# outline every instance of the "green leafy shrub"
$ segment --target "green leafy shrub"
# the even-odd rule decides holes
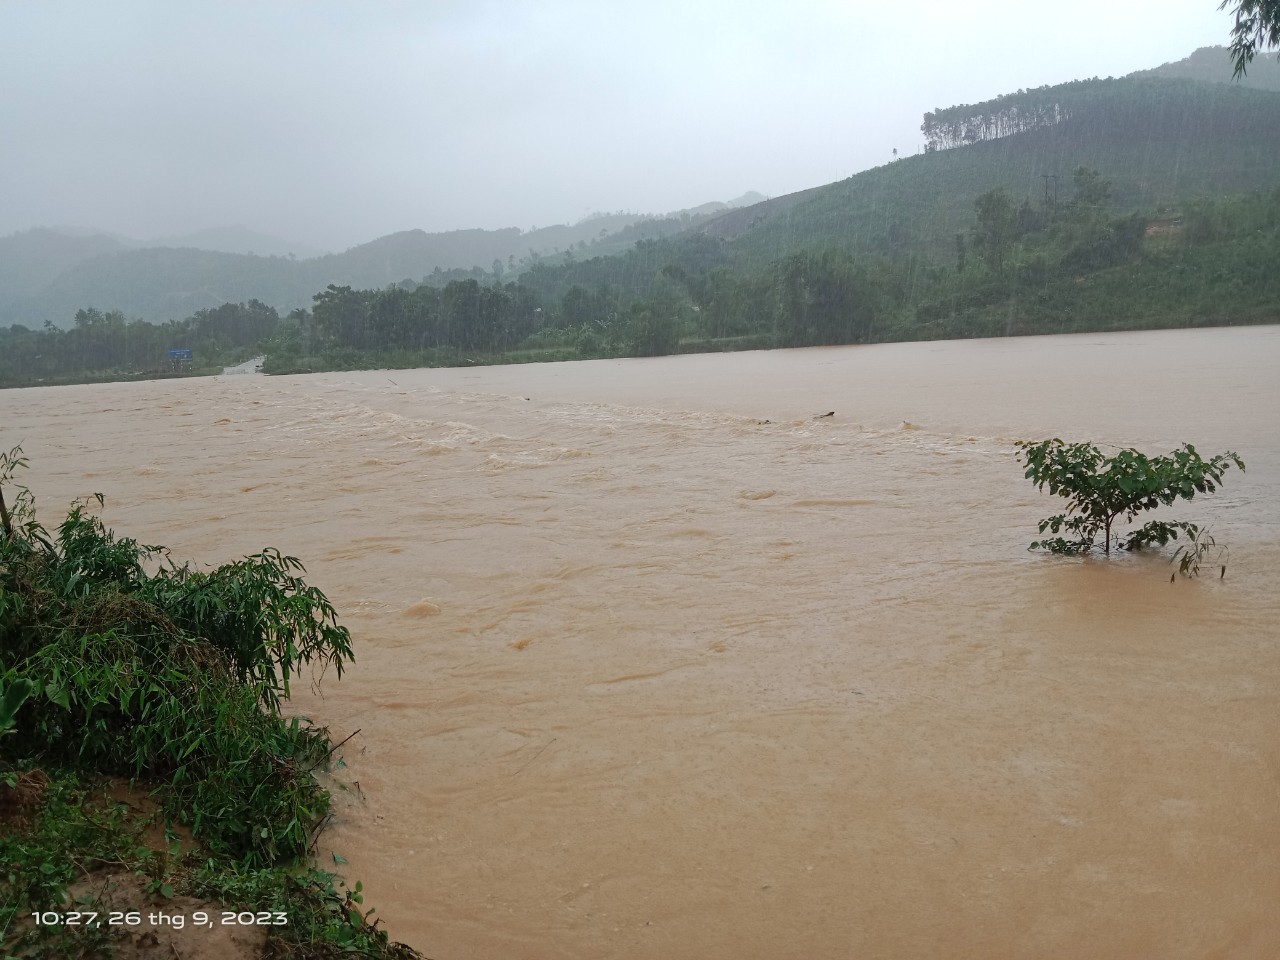
[[[188,565],[163,570],[145,584],[144,596],[167,613],[184,633],[206,639],[230,656],[240,682],[254,684],[269,707],[276,710],[281,699],[289,696],[289,676],[302,664],[320,663],[322,669],[332,664],[340,678],[344,663],[354,659],[348,630],[338,625],[334,609],[321,590],[308,586],[299,574],[306,572],[299,560],[269,548],[260,553],[206,572],[193,571]]]
[[[7,685],[0,679],[0,736],[11,733],[14,725],[17,711],[28,698],[35,686],[30,681],[24,678],[15,678]]]
[[[1025,475],[1038,488],[1068,499],[1068,512],[1041,520],[1038,531],[1070,535],[1035,541],[1030,546],[1064,554],[1084,553],[1094,548],[1100,535],[1104,552],[1109,554],[1113,545],[1130,550],[1155,545],[1163,546],[1182,535],[1195,539],[1200,529],[1195,524],[1181,521],[1151,521],[1123,536],[1112,532],[1117,521],[1132,522],[1139,514],[1181,499],[1191,500],[1198,493],[1213,493],[1232,463],[1243,472],[1246,464],[1233,452],[1225,452],[1205,461],[1190,443],[1165,456],[1149,457],[1134,449],[1125,449],[1110,458],[1090,443],[1068,444],[1057,438],[1036,442],[1018,441],[1020,461],[1026,463]]]
[[[1178,572],[1188,577],[1199,577],[1201,564],[1209,560],[1220,566],[1219,579],[1224,579],[1227,566],[1228,546],[1218,543],[1214,537],[1208,533],[1207,529],[1199,529],[1191,536],[1189,542],[1178,547],[1170,562],[1178,565]],[[1170,577],[1171,581],[1177,578],[1175,574]]]
[[[310,774],[329,757],[327,731],[279,714],[293,673],[309,662],[340,669],[354,658],[349,637],[324,594],[304,582],[300,561],[271,550],[205,572],[169,565],[148,573],[166,551],[117,536],[76,503],[52,539],[36,521],[27,500],[20,521],[0,532],[0,683],[5,691],[27,691],[26,702],[4,712],[12,735],[0,738],[0,748],[10,757],[90,772],[120,774],[163,782],[169,814],[187,824],[212,851],[258,866],[307,855],[314,830],[327,814],[330,798]],[[0,461],[0,485],[9,480],[22,458],[13,450]]]

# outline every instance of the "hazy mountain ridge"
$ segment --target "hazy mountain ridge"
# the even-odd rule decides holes
[[[200,249],[187,243],[199,241],[289,243],[241,228],[216,229],[171,238],[180,245],[172,247],[77,231],[75,236],[57,229],[36,229],[0,238],[0,325],[40,326],[47,321],[66,328],[78,309],[93,305],[156,322],[181,318],[203,308],[256,299],[285,312],[295,307],[310,307],[313,295],[330,284],[375,287],[422,279],[436,270],[492,269],[496,261],[503,270],[515,269],[520,261],[572,251],[594,254],[620,252],[642,239],[676,233],[743,202],[753,202],[761,195],[748,193],[734,201],[714,202],[664,217],[627,213],[596,214],[571,225],[557,225],[525,231],[518,228],[457,230],[439,233],[411,230],[390,234],[338,253],[306,258]]]
[[[78,309],[90,306],[123,311],[128,317],[158,322],[187,317],[199,309],[256,299],[278,308],[310,301],[313,280],[303,268],[304,261],[177,248],[156,247],[104,255],[77,263],[34,296],[0,305],[0,324],[19,324],[36,329],[46,321],[69,328]]]
[[[123,252],[128,248],[117,239],[101,234],[75,236],[51,228],[35,228],[0,238],[0,311],[6,301],[16,301],[33,295],[78,263],[103,255]]]
[[[0,251],[20,246],[25,235],[54,250],[46,263],[35,253],[18,250],[12,261],[26,266],[0,272],[0,324],[69,324],[76,308],[93,305],[156,321],[180,317],[195,309],[256,298],[282,311],[311,304],[312,296],[330,283],[368,288],[418,281],[438,270],[500,269],[507,276],[547,258],[580,260],[630,251],[637,242],[696,232],[731,243],[737,259],[768,260],[832,246],[855,252],[916,253],[946,260],[954,254],[955,236],[972,225],[975,197],[997,187],[1038,204],[1055,189],[1066,196],[1074,169],[1092,166],[1110,181],[1116,210],[1173,208],[1196,197],[1265,189],[1280,184],[1280,67],[1271,56],[1255,60],[1245,84],[1230,83],[1230,63],[1224,48],[1204,48],[1186,59],[1118,79],[1086,80],[1012,93],[977,104],[963,104],[927,113],[925,126],[936,149],[861,172],[846,180],[764,200],[757,193],[656,218],[621,212],[539,229],[461,230],[431,234],[416,229],[388,235],[341,253],[301,260],[197,251],[125,250],[97,238],[69,238],[61,248],[49,231],[30,231],[0,240]],[[1036,111],[1050,119],[1028,125],[1025,118]]]
[[[292,257],[299,259],[308,259],[325,255],[325,251],[300,243],[248,229],[239,225],[203,229],[182,234],[160,237],[136,245],[150,247],[189,248],[214,252]]]
[[[1259,54],[1248,67],[1246,74],[1238,79],[1233,77],[1233,67],[1224,46],[1200,48],[1184,59],[1167,63],[1155,68],[1136,72],[1128,76],[1135,77],[1151,77],[1163,79],[1186,79],[1212,83],[1237,84],[1244,87],[1280,92],[1280,58],[1273,52]]]

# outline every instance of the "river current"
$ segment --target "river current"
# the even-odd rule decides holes
[[[1157,958],[1280,957],[1280,326],[830,348],[484,368],[193,379],[0,391],[0,446],[22,443],[33,464],[26,477],[50,526],[71,498],[103,492],[105,521],[122,533],[210,564],[273,546],[301,558],[353,633],[358,663],[315,695],[298,682],[293,706],[349,740],[333,779],[337,819],[322,839],[322,860],[337,851],[392,934],[438,960],[490,958]],[[1230,549],[1228,573],[1170,583],[1169,554],[1073,560],[1028,553],[1038,519],[1060,508],[1023,478],[1012,441],[1052,436],[1163,453],[1188,440],[1206,454],[1235,450],[1249,469],[1227,473],[1221,492],[1156,514],[1206,523]]]

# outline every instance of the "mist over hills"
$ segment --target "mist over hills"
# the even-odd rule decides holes
[[[1231,84],[1251,88],[1280,92],[1280,60],[1273,55],[1257,56],[1249,66],[1247,74],[1238,78],[1233,77],[1233,69],[1225,54],[1225,48],[1216,46],[1199,48],[1186,58],[1164,64],[1158,67],[1133,73],[1132,77],[1152,77],[1164,79],[1186,79],[1212,83]]]
[[[150,247],[190,248],[215,252],[291,257],[305,259],[321,256],[328,252],[295,241],[284,239],[254,231],[239,225],[203,229],[183,234],[161,237],[135,245]]]
[[[927,150],[833,183],[766,200],[756,193],[659,217],[627,212],[594,215],[572,225],[431,233],[415,229],[387,235],[338,253],[307,257],[286,242],[233,227],[169,238],[176,246],[130,248],[126,239],[41,229],[0,238],[0,324],[70,326],[76,310],[91,305],[155,322],[185,317],[201,309],[256,299],[282,312],[311,305],[313,296],[331,283],[367,289],[444,282],[451,275],[508,279],[549,263],[573,263],[578,284],[590,285],[592,275],[612,276],[612,268],[587,264],[636,249],[637,241],[672,242],[681,235],[708,237],[729,245],[722,255],[738,262],[764,263],[806,250],[837,248],[851,253],[952,258],[957,235],[972,226],[976,196],[1000,186],[1017,200],[1039,203],[1068,188],[1074,169],[1096,168],[1112,184],[1111,201],[1117,212],[1174,210],[1197,199],[1280,186],[1280,65],[1272,56],[1255,60],[1243,82],[1232,82],[1230,59],[1220,46],[1127,77],[1074,81],[931,111],[924,116]]]
[[[398,283],[417,283],[431,274],[458,270],[513,271],[535,259],[574,251],[580,255],[601,255],[625,251],[637,242],[683,231],[737,205],[755,203],[764,198],[752,191],[734,200],[712,202],[662,217],[623,212],[595,214],[577,223],[524,231],[518,228],[458,230],[439,233],[412,230],[389,234],[339,253],[302,257],[298,252],[308,248],[239,227],[212,229],[150,242],[76,230],[43,227],[0,238],[0,325],[70,327],[75,311],[87,306],[101,306],[156,323],[185,317],[198,310],[255,298],[283,312],[310,305],[313,295],[330,284],[377,287]]]
[[[0,238],[0,312],[6,304],[26,299],[54,282],[58,277],[78,264],[101,256],[123,252],[128,248],[117,239],[103,234],[89,235],[76,235],[50,228],[36,228]]]

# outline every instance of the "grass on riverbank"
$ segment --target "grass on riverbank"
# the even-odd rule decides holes
[[[14,787],[0,786],[0,941],[7,957],[115,957],[120,960],[161,954],[171,943],[179,956],[215,960],[246,960],[267,957],[307,960],[338,957],[413,958],[419,955],[402,945],[392,943],[363,903],[359,884],[348,890],[335,876],[300,862],[256,869],[213,855],[186,830],[170,821],[147,787],[67,769],[52,772],[30,769],[10,774]]]

